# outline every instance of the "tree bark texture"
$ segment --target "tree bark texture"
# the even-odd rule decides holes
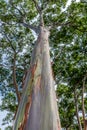
[[[87,119],[85,119],[85,126],[84,130],[87,130]]]
[[[49,43],[48,41],[49,33],[47,29],[43,27],[40,28],[40,33],[39,35],[33,51],[32,56],[30,67],[28,72],[27,77],[25,81],[23,92],[18,110],[15,121],[13,130],[61,130],[60,120],[59,117],[56,100],[56,96],[54,88],[54,82],[52,74],[52,70],[51,66],[49,50]]]

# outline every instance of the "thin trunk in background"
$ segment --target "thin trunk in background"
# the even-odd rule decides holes
[[[17,80],[16,75],[16,52],[14,52],[13,63],[13,82],[15,89],[17,95],[18,103],[20,102],[20,94],[18,88]]]
[[[85,118],[85,111],[84,98],[85,89],[85,85],[86,75],[83,80],[82,89],[82,110],[83,120],[84,130],[87,130],[87,126]]]
[[[79,130],[82,130],[82,128],[79,115],[78,102],[77,93],[76,92],[76,88],[74,91],[74,97],[76,110],[77,121],[78,121]]]

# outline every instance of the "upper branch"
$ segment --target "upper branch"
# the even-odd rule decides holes
[[[53,28],[60,26],[72,25],[73,24],[69,21],[65,23],[61,23],[59,22],[53,23],[49,25],[48,26],[49,30],[51,30]]]
[[[6,38],[9,43],[9,44],[14,52],[15,52],[15,49],[11,42],[10,38],[8,37],[6,33],[4,33],[5,38]]]
[[[23,26],[28,28],[36,32],[37,33],[39,33],[39,28],[36,26],[31,25],[24,22],[21,22],[21,23]]]
[[[39,5],[36,0],[32,0],[34,3],[37,10],[39,14],[41,14],[41,10],[42,11],[40,6]]]
[[[28,28],[36,32],[37,34],[38,32],[38,27],[36,26],[31,25],[24,22],[25,20],[25,11],[23,14],[22,11],[15,6],[12,2],[10,2],[11,6],[16,9],[19,13],[21,17],[20,20],[14,13],[15,18],[19,21],[17,22],[23,25],[23,26]],[[38,11],[40,11],[40,8],[37,4],[36,8],[37,6]],[[34,1],[36,0],[32,0]],[[36,5],[36,4],[35,3],[35,5]]]
[[[68,21],[64,23],[62,23],[58,22],[54,23],[48,25],[48,29],[50,30],[54,28],[56,28],[60,26],[62,27],[65,26],[71,26],[77,30],[81,32],[87,32],[87,30],[85,29],[80,29],[79,26],[74,23],[70,22],[72,21]]]
[[[39,5],[36,0],[32,0],[34,3],[37,10],[40,15],[40,26],[44,26],[43,14],[43,10]]]

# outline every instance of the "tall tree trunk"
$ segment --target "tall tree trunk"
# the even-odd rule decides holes
[[[57,107],[56,98],[54,87],[54,82],[52,74],[51,64],[50,62],[49,45],[48,38],[49,34],[48,30],[42,26],[40,28],[40,33],[38,37],[38,39],[35,45],[34,51],[33,51],[31,63],[30,68],[28,72],[24,87],[23,94],[21,100],[16,117],[13,130],[61,130],[60,121]]]
[[[74,93],[75,104],[76,110],[76,114],[78,123],[79,129],[80,130],[82,130],[82,128],[79,116],[78,104],[77,97],[76,89],[75,88]]]

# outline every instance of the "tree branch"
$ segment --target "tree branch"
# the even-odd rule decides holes
[[[49,25],[48,26],[49,31],[50,30],[56,27],[60,26],[64,27],[62,26],[71,25],[73,24],[69,21],[65,23],[56,22],[58,23],[53,23]]]
[[[12,2],[10,2],[11,6],[15,8],[19,13],[21,16],[21,18],[19,20],[18,18],[14,13],[14,15],[18,21],[18,23],[22,24],[23,26],[28,28],[36,32],[37,34],[38,32],[38,27],[28,24],[24,22],[25,13],[21,13],[23,12],[15,6],[14,6]],[[35,0],[32,1],[34,2],[36,7],[37,7],[38,11],[41,12],[40,9],[40,8]]]
[[[37,10],[40,15],[41,13],[41,8],[36,1],[37,0],[32,0],[34,3]]]
[[[28,28],[36,32],[37,33],[39,33],[39,29],[38,26],[35,26],[28,24],[24,22],[20,22],[20,24],[24,25],[23,26]]]
[[[84,33],[85,32],[87,32],[86,28],[85,30],[79,28],[79,26],[72,23],[72,22],[69,21],[65,23],[58,23],[60,22],[56,23],[53,23],[49,25],[48,26],[49,31],[50,30],[59,26],[64,27],[62,26],[67,26],[68,25],[73,27],[77,30]]]
[[[9,38],[5,32],[4,34],[5,38],[7,39],[13,51],[15,52],[15,49],[12,44],[10,39]]]
[[[24,15],[21,11],[21,10],[16,7],[12,2],[12,0],[10,0],[10,5],[15,9],[22,15]]]
[[[12,4],[12,6],[22,15],[20,16],[24,16],[24,14],[19,10],[21,9],[19,9],[15,6]]]

